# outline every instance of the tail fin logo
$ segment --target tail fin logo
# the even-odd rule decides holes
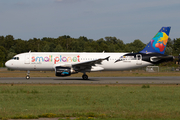
[[[164,54],[168,40],[169,35],[171,27],[162,27],[159,31],[148,44],[142,51],[139,52],[141,53],[157,53]]]
[[[162,32],[158,32],[152,40],[152,43],[151,41],[152,45],[151,43],[152,47],[158,52],[164,52],[165,50],[168,39],[168,37],[166,33]]]

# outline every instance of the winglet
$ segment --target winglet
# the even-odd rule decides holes
[[[162,27],[159,31],[152,39],[142,51],[139,52],[142,53],[147,53],[145,54],[152,53],[157,53],[164,54],[166,47],[170,31],[171,27]]]

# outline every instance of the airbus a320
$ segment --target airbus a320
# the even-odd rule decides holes
[[[55,75],[60,77],[67,76],[80,72],[83,73],[82,78],[87,81],[88,77],[87,72],[102,71],[117,71],[138,68],[150,65],[157,63],[159,63],[173,59],[173,56],[166,55],[164,54],[166,47],[171,27],[162,27],[158,32],[147,45],[143,50],[136,53],[92,53],[70,52],[33,52],[23,53],[15,55],[12,59],[8,60],[5,64],[7,68],[18,70],[26,70],[27,74],[26,79],[30,79],[30,71],[55,71]]]

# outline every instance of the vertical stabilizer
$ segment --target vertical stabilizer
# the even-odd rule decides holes
[[[166,47],[170,31],[171,27],[162,27],[159,31],[152,39],[142,51],[139,52],[141,53],[159,53],[164,54]]]

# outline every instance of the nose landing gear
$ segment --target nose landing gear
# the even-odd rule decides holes
[[[26,78],[27,80],[30,79],[30,71],[28,69]]]

